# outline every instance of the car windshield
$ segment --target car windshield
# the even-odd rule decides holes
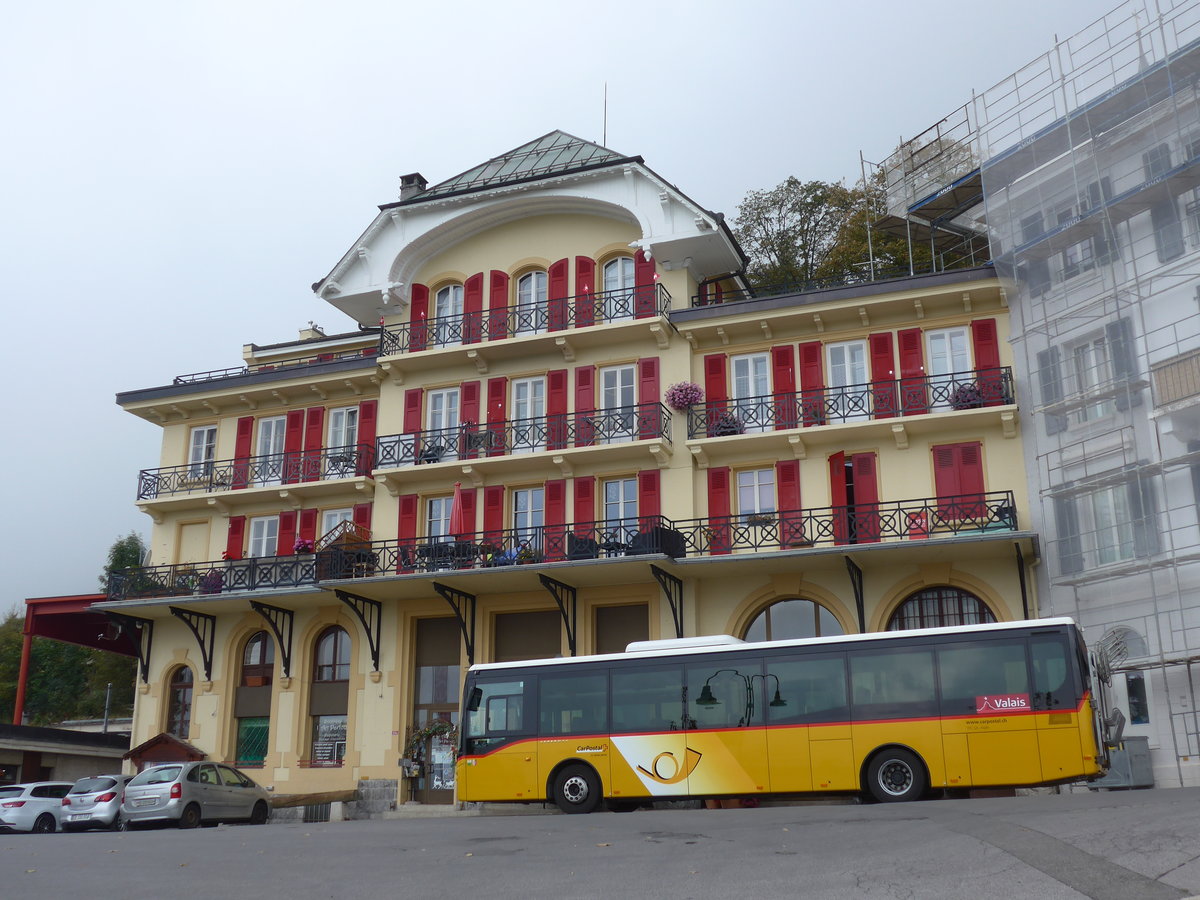
[[[19,786],[12,786],[10,787],[4,787],[0,788],[0,798],[5,798],[18,796],[23,792],[23,788]]]
[[[70,794],[81,794],[104,791],[112,788],[117,784],[116,779],[109,777],[92,777],[80,779],[70,790]]]
[[[162,766],[144,771],[133,778],[129,783],[128,787],[169,783],[174,781],[178,778],[182,768],[181,766]]]

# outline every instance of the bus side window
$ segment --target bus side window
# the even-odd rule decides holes
[[[539,679],[539,703],[540,731],[541,735],[599,734],[607,732],[607,674],[603,671],[592,673],[568,675],[542,675]]]
[[[1076,696],[1076,687],[1068,676],[1069,669],[1068,650],[1062,637],[1050,634],[1032,636],[1030,643],[1034,682],[1034,708],[1046,710],[1063,709],[1074,709],[1080,698]]]
[[[682,672],[679,667],[660,668],[616,669],[612,672],[612,733],[621,733],[678,730],[683,719],[683,685]]]
[[[767,659],[767,696],[773,700],[777,689],[782,706],[767,705],[768,719],[773,724],[838,721],[846,721],[849,716],[846,673],[844,657],[789,659],[780,657]]]
[[[1022,695],[1028,700],[1029,684],[1024,641],[981,640],[939,646],[938,655],[942,714],[948,716],[973,715],[989,711],[991,707],[980,699],[993,695]]]
[[[854,720],[865,720],[937,716],[937,708],[932,651],[923,649],[905,650],[878,650],[870,649],[850,654],[853,713]]]

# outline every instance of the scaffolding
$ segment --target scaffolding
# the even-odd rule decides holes
[[[1200,250],[1200,5],[1191,0],[1129,0],[901,146],[879,166],[888,194],[886,227],[975,234],[986,241],[988,256],[1010,287],[1011,333],[1021,418],[1034,525],[1042,534],[1045,557],[1038,582],[1043,612],[1077,617],[1091,642],[1128,632],[1132,649],[1122,671],[1149,673],[1146,721],[1131,722],[1131,731],[1149,736],[1158,780],[1200,785],[1194,662],[1200,652]],[[1132,690],[1118,671],[1117,692]]]

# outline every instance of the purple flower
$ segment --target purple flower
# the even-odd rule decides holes
[[[704,398],[703,391],[699,385],[691,382],[682,382],[668,386],[664,395],[665,402],[671,408],[678,411],[682,411],[702,402]]]

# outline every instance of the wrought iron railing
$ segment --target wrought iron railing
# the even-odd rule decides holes
[[[117,570],[110,574],[107,588],[108,596],[114,600],[218,594],[223,592],[263,590],[276,588],[314,585],[317,580],[317,558],[315,554],[254,557],[243,559],[129,568]]]
[[[711,437],[853,421],[915,415],[948,410],[960,410],[1015,402],[1011,366],[943,375],[870,382],[862,384],[710,402],[693,407],[688,412],[688,438]]]
[[[762,284],[750,289],[735,289],[723,290],[718,294],[714,289],[692,296],[689,303],[693,307],[715,305],[740,301],[807,293],[843,287],[860,285],[930,274],[943,271],[943,267],[912,272],[907,266],[875,270],[873,274],[869,268],[858,269],[826,277],[797,281]]]
[[[670,412],[660,402],[580,413],[558,414],[483,424],[467,423],[453,428],[433,429],[414,433],[380,436],[377,443],[376,468],[386,468],[444,461],[618,443],[642,439],[670,440]]]
[[[353,359],[372,359],[378,355],[379,350],[377,346],[357,350],[334,353],[323,353],[285,361],[232,367],[176,376],[173,380],[174,385],[200,383],[249,374],[319,365]]]
[[[375,448],[370,444],[357,444],[225,460],[220,460],[143,470],[139,474],[137,500],[149,500],[164,496],[211,491],[225,491],[256,487],[346,478],[369,474],[375,463]]]
[[[527,334],[549,332],[669,314],[671,296],[662,284],[582,294],[536,304],[515,306],[493,311],[489,309],[457,315],[436,317],[383,327],[379,354],[386,356],[448,346],[499,340]]]

